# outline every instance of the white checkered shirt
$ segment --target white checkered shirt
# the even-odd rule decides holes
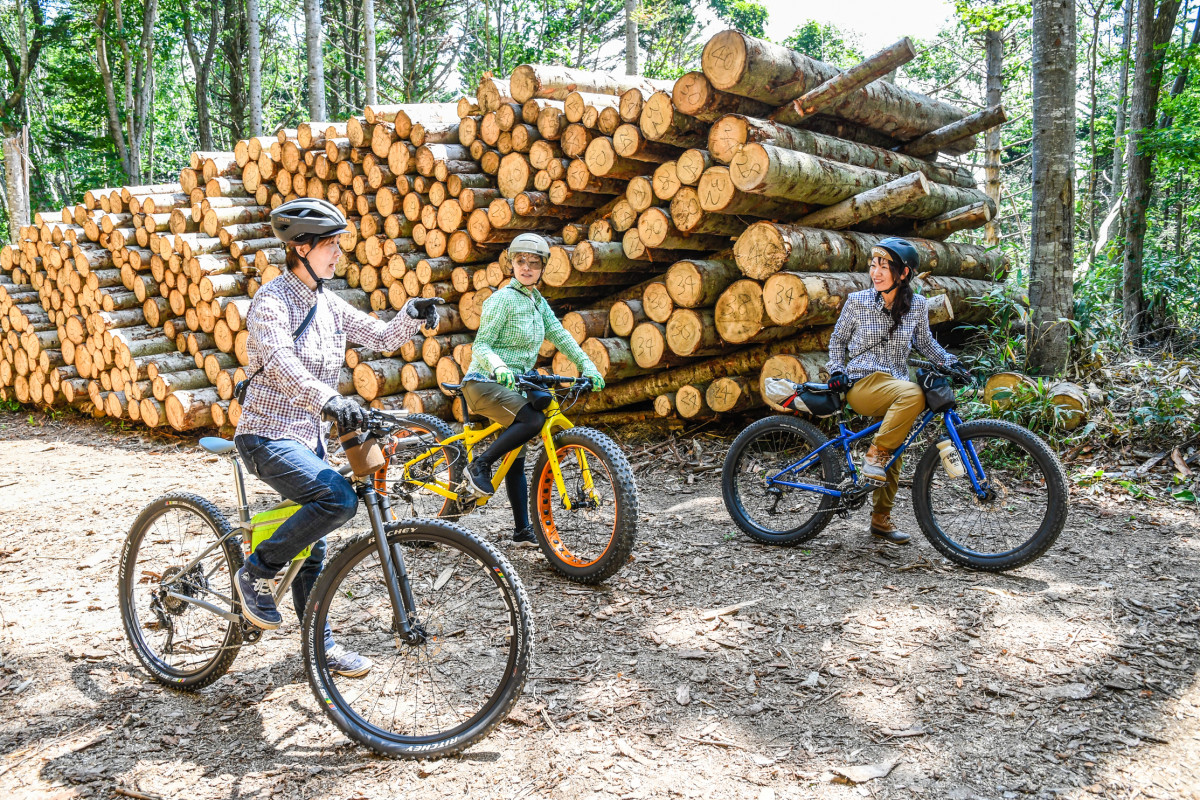
[[[295,343],[291,338],[318,296],[289,271],[264,285],[255,295],[248,316],[248,375],[253,375],[262,365],[266,368],[251,382],[236,433],[256,435],[271,439],[292,439],[316,451],[321,433],[320,409],[334,396],[344,358],[347,340],[382,352],[396,351],[419,330],[421,322],[402,312],[386,323],[352,307],[332,291],[321,292],[320,304],[309,326]]]
[[[884,372],[899,380],[909,380],[908,359],[913,346],[930,361],[945,366],[957,360],[935,341],[929,328],[927,300],[919,295],[914,295],[911,309],[902,318],[894,333],[889,336],[892,320],[880,294],[873,288],[849,294],[830,339],[828,369],[830,373],[843,371],[852,379],[862,378],[875,372]]]

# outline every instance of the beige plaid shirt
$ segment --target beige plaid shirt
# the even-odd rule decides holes
[[[316,451],[321,434],[320,410],[335,394],[340,370],[344,360],[347,340],[383,352],[396,351],[418,331],[422,322],[400,312],[388,323],[355,309],[331,291],[322,291],[313,320],[295,343],[291,336],[319,296],[291,273],[287,272],[266,284],[256,293],[248,315],[248,374],[252,375],[262,366],[265,370],[251,382],[236,433],[299,441]]]

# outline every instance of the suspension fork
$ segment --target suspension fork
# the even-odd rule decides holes
[[[375,539],[376,549],[392,606],[393,620],[401,639],[410,644],[418,644],[423,637],[413,618],[414,600],[402,553],[398,546],[389,546],[384,520],[385,514],[390,514],[390,503],[365,482],[358,485],[358,492],[366,507]]]

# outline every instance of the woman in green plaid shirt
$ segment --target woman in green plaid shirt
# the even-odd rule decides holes
[[[538,234],[527,233],[516,236],[507,250],[512,262],[514,280],[496,292],[483,304],[480,325],[473,342],[473,358],[461,388],[470,410],[506,426],[486,451],[475,458],[465,472],[465,488],[476,497],[492,495],[492,464],[539,433],[545,421],[544,405],[516,391],[516,375],[534,368],[542,342],[547,339],[574,362],[583,376],[591,380],[593,392],[604,389],[604,378],[556,317],[536,287],[550,253],[548,242]],[[513,541],[519,544],[537,544],[528,517],[528,490],[523,452],[506,474],[505,483],[514,517],[515,529]]]

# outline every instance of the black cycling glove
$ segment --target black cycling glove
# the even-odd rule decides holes
[[[405,312],[413,319],[424,319],[424,326],[430,330],[436,330],[439,322],[439,317],[436,306],[445,303],[442,298],[412,298],[405,306]]]
[[[832,391],[840,393],[844,393],[849,389],[851,384],[849,377],[845,372],[839,371],[832,372],[827,383],[828,388]]]
[[[327,402],[322,409],[322,413],[328,418],[332,418],[336,423],[339,433],[344,433],[365,428],[368,415],[368,410],[347,397],[336,395]]]

